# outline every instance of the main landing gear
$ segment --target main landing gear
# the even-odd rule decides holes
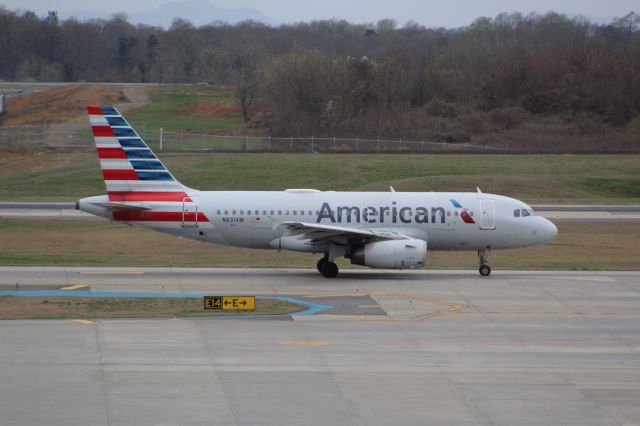
[[[481,249],[483,250],[478,250],[479,261],[480,263],[479,272],[481,276],[489,276],[491,272],[491,268],[490,267],[487,263],[487,259],[489,255],[490,251],[489,249]]]
[[[339,269],[337,265],[333,262],[328,260],[328,256],[325,256],[318,261],[317,266],[318,270],[324,277],[329,278],[334,278],[338,275]]]

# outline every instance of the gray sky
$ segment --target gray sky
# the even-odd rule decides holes
[[[308,21],[316,19],[343,18],[355,23],[374,22],[383,18],[394,18],[401,24],[413,20],[428,26],[454,27],[468,24],[479,16],[493,17],[502,12],[518,11],[526,14],[533,11],[543,13],[551,10],[572,15],[580,14],[600,21],[625,15],[631,11],[640,12],[639,0],[452,0],[446,1],[424,0],[275,0],[210,0],[215,5],[228,8],[250,7],[258,10],[268,17],[279,22]],[[177,0],[114,0],[104,1],[82,0],[67,0],[58,3],[54,6],[50,0],[0,0],[0,4],[10,9],[32,10],[41,15],[50,9],[56,9],[60,12],[79,11],[89,11],[114,13],[122,11],[132,13],[150,10],[161,4]]]

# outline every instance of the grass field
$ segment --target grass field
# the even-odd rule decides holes
[[[254,133],[244,127],[244,120],[235,93],[235,88],[231,86],[162,85],[145,88],[150,102],[143,106],[129,110],[124,115],[137,131],[151,146],[156,147],[159,128],[163,128],[165,132],[182,132],[236,134],[249,134]],[[89,141],[93,138],[90,127],[87,126],[76,131],[75,136]],[[198,148],[198,145],[190,144]]]
[[[274,315],[291,313],[301,310],[301,306],[286,301],[270,300],[256,300],[256,309],[252,311],[241,310],[237,311],[223,311],[203,310],[203,299],[163,298],[134,298],[68,297],[26,297],[0,296],[0,320],[11,319],[22,319],[99,318],[141,318],[211,316],[246,315]]]
[[[0,265],[126,266],[167,266],[236,267],[289,267],[314,268],[318,257],[309,254],[233,248],[178,238],[149,230],[103,221],[92,222],[56,221],[23,221],[5,220],[0,222]],[[547,245],[515,250],[497,251],[491,254],[490,262],[493,268],[501,269],[636,270],[640,268],[640,224],[627,222],[605,223],[558,222],[559,234],[555,241]],[[427,268],[449,268],[476,269],[477,255],[473,252],[428,252]],[[342,267],[351,267],[346,259],[340,259],[337,263]]]
[[[190,187],[206,190],[282,190],[288,188],[309,188],[343,190],[388,191],[389,184],[399,191],[474,191],[477,185],[484,191],[515,197],[533,203],[640,203],[640,155],[413,155],[393,154],[385,155],[295,154],[168,154],[160,156],[177,178]],[[79,198],[106,193],[96,155],[92,152],[78,153],[45,152],[33,154],[5,153],[0,157],[0,201],[73,201]]]
[[[148,89],[150,103],[142,107],[127,112],[126,117],[131,123],[144,125],[148,128],[162,128],[166,131],[208,131],[229,132],[243,129],[244,121],[235,96],[235,88],[231,86],[210,86],[177,85],[173,86],[160,86]]]

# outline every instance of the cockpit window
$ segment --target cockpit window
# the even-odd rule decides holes
[[[514,212],[514,217],[523,217],[534,216],[535,214],[535,212],[531,209],[515,209]]]

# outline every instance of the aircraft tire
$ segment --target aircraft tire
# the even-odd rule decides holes
[[[479,271],[480,275],[485,277],[490,275],[491,271],[491,268],[487,265],[481,265],[479,269]]]
[[[324,257],[321,257],[317,263],[317,268],[320,273],[322,273],[325,263],[326,265],[327,259]]]
[[[326,263],[323,267],[321,272],[324,277],[329,278],[334,278],[338,275],[339,269],[337,265],[335,263],[331,262],[326,262]]]

